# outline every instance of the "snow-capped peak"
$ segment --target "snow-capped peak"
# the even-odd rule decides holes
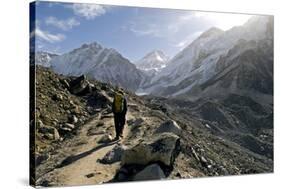
[[[131,63],[128,59],[124,58],[118,51],[112,48],[107,48],[102,46],[96,42],[92,42],[94,43],[85,44],[67,53],[61,55],[51,60],[51,68],[56,72],[64,75],[79,76],[83,74],[88,76],[91,79],[96,79],[100,81],[110,83],[119,86],[123,87],[129,90],[135,91],[141,82],[143,78],[143,73],[138,70],[135,65]]]
[[[47,52],[41,51],[39,51],[35,53],[35,63],[36,65],[40,65],[46,67],[50,67],[51,65],[50,63],[52,59],[53,58],[59,55]]]
[[[166,64],[169,59],[170,58],[161,51],[159,50],[154,50],[152,51],[146,55],[141,59],[135,63],[138,68],[143,70],[148,71],[153,70],[158,71],[167,66],[166,65]]]

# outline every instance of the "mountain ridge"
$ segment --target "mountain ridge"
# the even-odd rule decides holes
[[[103,82],[108,82],[114,84],[114,85],[123,87],[130,90],[135,91],[138,87],[144,78],[144,74],[137,69],[135,65],[131,63],[128,59],[124,58],[119,52],[112,48],[105,48],[96,42],[88,44],[83,44],[82,46],[62,55],[55,58],[51,60],[52,68],[55,72],[66,75],[78,76],[84,74],[93,79],[97,79]]]
[[[247,41],[273,41],[273,31],[271,26],[273,21],[270,16],[259,16],[251,19],[243,25],[231,28],[230,30],[225,31],[213,32],[215,35],[208,35],[204,38],[200,37],[196,39],[189,45],[171,59],[165,68],[148,82],[141,87],[140,91],[157,95],[163,95],[163,91],[173,87],[174,88],[178,85],[177,91],[171,89],[169,93],[163,96],[176,96],[179,94],[187,92],[194,87],[202,84],[210,79],[217,74],[219,65],[218,63],[221,57],[224,56],[242,40]],[[185,88],[180,87],[181,83],[187,80]],[[267,48],[273,48],[273,46],[268,45]],[[244,53],[238,49],[237,53]],[[217,31],[217,29],[210,29],[212,34],[212,30]]]

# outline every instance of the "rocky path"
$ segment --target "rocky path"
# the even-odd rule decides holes
[[[129,131],[127,124],[125,125],[124,132],[124,138],[120,141],[116,141],[101,143],[98,141],[103,137],[109,134],[113,137],[115,136],[114,123],[112,114],[108,114],[101,112],[98,116],[88,123],[83,126],[76,137],[75,137],[68,142],[68,145],[65,146],[66,150],[70,153],[68,157],[66,157],[58,167],[50,172],[43,176],[43,179],[48,181],[48,185],[58,185],[62,186],[73,185],[78,185],[97,184],[109,181],[113,178],[117,171],[120,167],[120,161],[112,164],[103,164],[98,162],[98,160],[103,158],[107,152],[113,149],[116,145],[125,141]],[[126,119],[132,119],[132,115],[129,111]]]
[[[129,148],[138,144],[145,140],[148,141],[156,137],[155,132],[164,120],[169,119],[160,112],[152,111],[148,108],[134,104],[128,104],[129,110],[126,117],[127,121],[124,131],[124,138],[120,141],[114,141],[100,142],[108,135],[115,136],[115,131],[114,127],[113,114],[106,111],[106,109],[102,110],[89,122],[81,127],[76,136],[62,144],[61,148],[57,152],[56,157],[58,157],[48,161],[57,164],[56,168],[43,175],[39,180],[38,183],[43,186],[65,186],[98,184],[113,181],[115,181],[116,175],[119,180],[122,167],[120,160],[113,163],[103,164],[99,160],[103,159],[108,152],[113,151],[114,147],[122,146]],[[145,179],[160,179],[165,177],[169,179],[174,178],[187,178],[199,176],[200,173],[189,167],[190,158],[180,154],[176,160],[174,166],[174,171],[169,174],[171,176],[167,177],[160,175],[150,175]],[[145,161],[149,164],[150,158],[155,155],[149,155],[149,157],[144,157]],[[139,158],[132,160],[130,155],[128,161],[138,161]],[[160,170],[159,166],[154,164],[153,168]],[[187,169],[184,173],[181,170],[183,166]],[[168,153],[164,155],[170,160],[169,153]],[[172,130],[170,132],[177,132],[177,130],[170,129]],[[162,159],[164,159],[157,155],[155,157]],[[129,175],[134,175],[135,173],[129,173]],[[141,153],[151,153],[149,152],[138,152]],[[168,138],[163,138],[165,142]],[[156,149],[153,153],[157,153]],[[46,167],[41,168],[46,170]]]

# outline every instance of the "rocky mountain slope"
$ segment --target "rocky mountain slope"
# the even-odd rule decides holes
[[[85,44],[78,48],[68,53],[58,56],[49,53],[39,52],[35,55],[35,64],[50,67],[57,73],[72,76],[77,76],[84,74],[90,78],[120,86],[139,94],[152,94],[158,96],[188,98],[192,100],[208,96],[217,96],[226,90],[232,93],[242,94],[253,96],[258,94],[259,98],[269,98],[264,96],[264,91],[271,90],[264,88],[272,86],[273,64],[273,17],[269,16],[253,16],[250,20],[243,25],[234,27],[229,30],[225,31],[213,27],[206,31],[169,61],[162,51],[157,50],[150,53],[140,60],[133,64],[114,49],[105,48],[95,42],[90,44]],[[252,74],[254,78],[249,77]]]
[[[69,52],[56,57],[51,60],[51,68],[57,73],[65,75],[74,76],[78,76],[83,74],[87,76],[92,79],[96,79],[100,81],[105,82],[111,83],[118,86],[121,86],[129,90],[133,91],[137,90],[141,83],[145,78],[144,74],[139,70],[129,60],[125,58],[119,53],[115,50],[102,47],[100,44],[95,42],[90,44],[85,44],[80,47]]]
[[[188,178],[208,176],[234,175],[273,172],[273,147],[272,106],[266,106],[249,99],[234,94],[228,98],[218,101],[207,99],[194,102],[178,99],[169,99],[150,96],[139,97],[129,91],[125,91],[128,102],[128,111],[124,140],[117,142],[111,140],[114,135],[113,115],[110,108],[115,88],[110,85],[82,77],[69,77],[56,74],[48,68],[37,66],[36,72],[37,78],[36,84],[37,96],[35,118],[36,116],[36,175],[35,182],[41,186],[63,186],[126,181],[164,179]]]
[[[255,81],[249,81],[249,75],[253,75],[260,78],[255,78],[256,83],[269,82],[269,87],[272,80],[273,64],[273,18],[270,16],[254,16],[247,22],[241,26],[234,27],[227,31],[223,31],[217,28],[211,28],[202,34],[188,46],[180,52],[168,62],[167,66],[149,82],[142,86],[140,90],[160,96],[173,97],[186,95],[186,97],[195,96],[199,98],[208,93],[213,93],[220,94],[222,90],[229,90],[234,93],[237,89],[238,94],[240,89],[251,93],[253,88],[249,86]],[[225,78],[230,82],[221,81]],[[262,73],[265,66],[266,68]],[[231,80],[235,78],[233,82]],[[254,92],[260,92],[259,90]],[[256,57],[258,54],[259,58]]]

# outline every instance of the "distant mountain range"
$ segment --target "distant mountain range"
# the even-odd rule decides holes
[[[227,93],[244,93],[248,95],[264,94],[268,94],[272,95],[273,87],[273,17],[269,16],[254,16],[242,26],[237,26],[225,31],[213,27],[203,33],[190,44],[172,58],[170,60],[161,50],[155,50],[149,53],[134,64],[124,57],[114,49],[106,48],[95,42],[90,44],[85,44],[80,47],[69,52],[58,56],[44,52],[40,52],[36,54],[35,63],[43,66],[50,67],[57,73],[76,76],[84,74],[91,78],[121,86],[129,90],[139,93],[168,97],[195,98],[195,99],[207,96],[215,96]]]
[[[227,31],[223,31],[217,28],[212,28],[208,30],[201,35],[169,61],[164,69],[147,83],[140,88],[139,91],[159,96],[172,97],[179,97],[177,96],[199,98],[208,95],[218,95],[227,92],[245,92],[252,93],[259,92],[272,94],[273,72],[273,18],[269,16],[254,16],[248,22],[241,26],[234,27]]]
[[[145,79],[145,75],[141,71],[137,69],[135,65],[125,58],[119,53],[115,50],[111,48],[109,49],[103,47],[99,44],[95,42],[90,44],[85,44],[80,47],[62,55],[58,56],[54,58],[50,61],[51,67],[55,72],[59,73],[64,75],[77,76],[84,74],[91,79],[96,79],[100,81],[110,83],[127,89],[133,91],[137,90],[141,83]]]

